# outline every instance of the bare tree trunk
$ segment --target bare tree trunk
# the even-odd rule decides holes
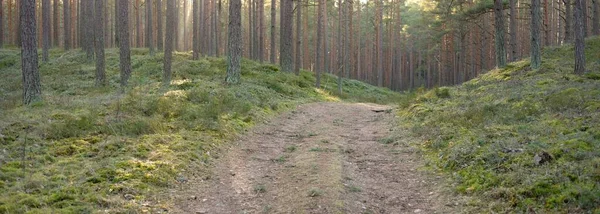
[[[37,42],[36,33],[36,23],[35,4],[35,0],[21,0],[20,8],[21,42],[21,62],[23,86],[23,102],[25,105],[41,100],[41,91],[40,76],[38,68]]]
[[[544,0],[543,5],[544,3],[544,18],[543,23],[544,29],[544,44],[545,46],[549,46],[551,45],[550,40],[551,42],[550,29],[550,25],[548,15],[549,17],[549,12],[551,9],[548,5],[548,0]]]
[[[318,13],[317,34],[316,55],[315,61],[316,83],[316,87],[320,89],[320,82],[322,67],[321,61],[322,55],[323,32],[324,24],[323,15],[325,12],[325,0],[319,0],[318,9]]]
[[[200,51],[199,36],[199,29],[198,29],[200,26],[198,22],[199,22],[199,12],[198,14],[199,5],[198,5],[200,0],[193,0],[193,14],[192,18],[193,30],[193,52],[192,59],[194,60],[198,60],[199,58]]]
[[[242,49],[241,17],[241,0],[230,0],[229,10],[228,41],[228,62],[226,82],[229,84],[238,84],[240,81],[240,61]]]
[[[135,14],[136,30],[135,37],[136,43],[136,47],[142,47],[142,43],[141,20],[141,15],[140,6],[141,8],[140,0],[136,0],[135,3]]]
[[[42,0],[42,16],[43,44],[43,51],[42,58],[44,62],[48,62],[49,58],[48,50],[50,45],[50,0]],[[1,6],[0,9],[1,11]],[[0,20],[1,22],[1,17]]]
[[[585,22],[583,20],[587,18],[584,14],[585,6],[584,0],[576,0],[575,3],[574,25],[575,37],[575,74],[582,74],[586,72],[585,69],[585,30],[584,26]]]
[[[4,47],[3,46],[4,40],[4,17],[3,2],[4,1],[0,0],[0,48]]]
[[[263,62],[264,60],[264,45],[265,47],[264,40],[264,0],[259,0],[259,30],[258,40],[259,38],[258,49],[259,53],[257,54],[259,55],[258,58],[259,62]]]
[[[540,42],[541,44],[540,37],[541,16],[540,5],[540,0],[532,0],[531,7],[532,12],[531,26],[531,69],[539,69],[541,65],[541,53]]]
[[[215,57],[219,57],[220,55],[219,47],[220,45],[220,35],[219,31],[220,25],[220,15],[221,5],[221,1],[219,0],[215,6],[216,7],[214,13],[213,23],[214,33],[214,49]]]
[[[164,52],[163,77],[163,86],[169,86],[171,81],[172,75],[171,69],[172,61],[172,55],[174,43],[174,37],[176,36],[175,27],[177,22],[176,17],[176,12],[175,14],[176,8],[176,0],[167,0],[167,6],[166,15],[167,13],[166,21],[165,48]]]
[[[271,29],[270,51],[270,62],[274,64],[275,62],[276,64],[276,51],[275,47],[276,35],[276,4],[277,0],[271,0]]]
[[[121,79],[120,83],[123,91],[127,85],[129,77],[130,77],[132,68],[131,66],[130,47],[129,22],[129,8],[128,6],[129,0],[117,0],[119,4],[118,3],[119,11],[119,25],[118,34],[120,50],[120,59]]]
[[[157,47],[158,51],[162,51],[163,49],[163,27],[162,8],[162,0],[156,0],[157,14],[156,18],[157,20]]]
[[[153,40],[152,33],[153,35],[152,8],[152,0],[146,0],[146,42],[145,40],[146,45],[149,49],[150,55],[153,56],[154,54]]]
[[[592,27],[593,35],[600,35],[600,4],[599,2],[600,0],[592,0],[593,4],[593,14]]]
[[[376,65],[377,75],[377,85],[380,87],[384,86],[383,85],[383,41],[382,37],[383,17],[383,0],[380,0],[376,3],[380,4],[377,7],[377,27],[376,31],[377,35],[377,61]]]
[[[565,25],[564,41],[567,42],[571,42],[572,38],[572,19],[573,21],[572,11],[571,0],[562,0],[562,1],[565,6]]]
[[[96,62],[96,86],[104,86],[107,84],[105,71],[104,42],[104,19],[103,15],[104,5],[103,5],[105,0],[95,0],[95,28],[94,26],[95,32],[95,40]]]
[[[299,1],[296,1],[296,31],[296,37],[297,41],[296,44],[295,61],[294,73],[299,76],[300,68],[302,65],[302,13],[302,8],[303,10],[302,2],[298,0]]]
[[[293,72],[293,48],[292,44],[293,40],[293,21],[293,0],[281,0],[280,21],[281,19],[280,30],[280,64],[282,71],[287,72]]]
[[[503,11],[504,7],[503,6],[502,0],[495,0],[494,8],[495,12],[495,27],[496,33],[495,37],[496,57],[496,66],[499,68],[504,68],[506,65],[506,63],[505,38],[504,40],[505,33],[504,16]]]
[[[69,0],[64,0],[63,3],[63,9],[64,13],[63,17],[64,35],[64,49],[66,50],[70,50],[71,46],[71,32],[70,27],[71,29],[70,22],[70,17],[71,19],[70,13]]]
[[[516,10],[516,0],[510,0],[510,31],[510,38],[511,54],[510,59],[512,62],[516,61],[518,57],[517,48],[517,26],[516,15],[517,17]]]

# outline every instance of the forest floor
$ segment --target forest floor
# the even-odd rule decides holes
[[[417,149],[394,141],[390,137],[397,127],[392,107],[382,105],[358,103],[327,102],[306,104],[254,128],[223,150],[221,159],[213,162],[210,176],[190,180],[170,193],[176,196],[174,212],[179,213],[420,213],[434,213],[449,209],[443,202],[436,176],[431,176],[419,169],[422,165]]]

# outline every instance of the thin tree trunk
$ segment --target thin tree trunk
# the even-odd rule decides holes
[[[120,70],[121,80],[120,82],[121,86],[123,92],[127,86],[128,80],[131,74],[132,66],[131,68],[130,46],[129,23],[129,5],[128,7],[129,0],[116,0],[120,3],[118,4],[119,10],[119,25],[118,34],[120,50]]]
[[[543,22],[544,30],[544,45],[546,46],[550,46],[551,39],[550,32],[550,21],[548,17],[549,15],[549,11],[551,10],[548,5],[548,0],[544,0],[543,5],[544,3],[544,18]]]
[[[135,3],[135,14],[136,30],[135,37],[136,43],[136,47],[142,47],[142,38],[141,33],[142,35],[141,28],[141,15],[140,6],[141,8],[140,0],[136,0]]]
[[[176,17],[176,0],[167,0],[167,7],[166,14],[167,14],[166,21],[166,28],[164,57],[163,72],[163,86],[169,86],[171,81],[172,71],[171,73],[172,55],[174,43],[174,37],[176,36],[175,27],[177,22]]]
[[[43,42],[43,51],[42,58],[44,62],[48,62],[49,58],[48,50],[50,45],[50,0],[42,0],[42,26],[43,34],[42,38]],[[1,11],[1,6],[0,9]],[[1,22],[1,17],[0,20]]]
[[[215,36],[214,40],[215,44],[214,43],[215,55],[216,57],[220,57],[220,25],[221,27],[220,23],[221,5],[221,0],[218,0],[215,11],[214,26],[214,32]]]
[[[154,54],[153,39],[152,35],[153,31],[152,12],[152,0],[146,0],[146,42],[145,40],[146,45],[149,49],[150,55],[153,56]]]
[[[156,18],[157,20],[157,47],[158,51],[162,51],[163,49],[163,27],[162,4],[162,0],[156,0],[157,14]]]
[[[104,44],[104,19],[103,15],[104,5],[103,5],[105,0],[95,0],[95,28],[94,26],[95,34],[95,40],[96,62],[96,86],[104,86],[107,84],[105,70]]]
[[[323,15],[325,11],[324,8],[325,10],[324,4],[325,6],[325,0],[319,0],[318,8],[318,12],[317,35],[316,54],[315,61],[316,83],[316,87],[320,89],[320,82],[322,66],[321,62],[323,33],[323,27],[324,29],[323,22]]]
[[[584,26],[585,22],[583,20],[587,18],[584,14],[585,6],[584,0],[575,0],[575,9],[574,20],[575,24],[574,28],[575,34],[575,74],[582,74],[586,72],[585,69],[585,30]]]
[[[593,35],[600,35],[600,4],[599,2],[600,0],[592,0],[593,4],[593,14],[592,27]]]
[[[377,61],[376,65],[377,75],[377,85],[380,87],[384,86],[383,85],[383,43],[382,39],[383,15],[383,0],[379,0],[378,2],[377,11],[377,33]]]
[[[532,0],[531,7],[532,12],[531,21],[531,28],[530,26],[531,32],[531,69],[539,69],[541,65],[541,53],[540,42],[541,44],[540,37],[541,16],[540,5],[540,0]]]
[[[3,2],[4,1],[0,0],[0,48],[4,47],[3,46],[4,40],[4,17]]]
[[[200,25],[199,24],[199,12],[198,14],[199,5],[198,5],[200,0],[193,0],[193,15],[192,19],[193,29],[193,52],[192,59],[194,60],[198,60],[199,58],[200,51],[199,30]]]
[[[295,63],[294,73],[299,76],[300,68],[302,65],[302,10],[303,6],[301,1],[296,1],[296,31],[296,37],[297,43],[296,41]]]
[[[276,50],[275,46],[276,36],[276,4],[277,0],[271,0],[271,26],[270,52],[270,62],[274,64],[275,62],[276,64]]]
[[[259,30],[258,28],[259,33],[258,40],[259,38],[258,48],[259,54],[258,58],[259,62],[263,62],[264,60],[264,45],[265,47],[264,40],[264,0],[259,0]]]
[[[572,13],[572,9],[571,0],[562,0],[562,1],[565,6],[565,29],[564,38],[565,42],[571,42],[572,38],[572,22],[573,18]]]
[[[69,0],[63,0],[63,9],[64,13],[63,17],[64,35],[64,49],[66,50],[70,50],[71,46],[71,34],[70,17],[71,19],[70,13]]]
[[[496,31],[495,37],[496,59],[496,66],[499,68],[504,68],[506,65],[506,61],[505,40],[504,38],[505,34],[505,30],[503,10],[504,9],[503,5],[502,0],[495,0],[494,8],[495,12],[495,33]]]
[[[516,1],[518,0],[510,0],[510,38],[511,54],[510,59],[512,62],[516,61],[518,57],[517,52],[517,30],[516,15],[517,17],[516,10]]]
[[[230,0],[229,10],[228,41],[228,62],[226,82],[229,84],[238,84],[240,81],[240,63],[242,48],[241,18],[241,0]]]
[[[280,30],[280,64],[282,71],[287,72],[293,72],[293,48],[292,44],[293,40],[293,21],[293,0],[281,0],[280,21],[281,19]]]
[[[36,27],[35,0],[21,0],[20,8],[21,42],[21,62],[23,86],[23,102],[25,105],[41,100],[41,91],[40,76],[38,68],[37,42],[36,33]]]
[[[342,68],[342,64],[343,58],[342,60],[343,55],[340,53],[344,50],[342,48],[343,42],[341,38],[342,36],[342,8],[343,8],[342,4],[342,0],[338,0],[338,19],[337,40],[337,52],[338,56],[337,61],[337,69],[338,83],[337,81],[338,88],[338,92],[341,96],[342,90],[342,77],[343,73]]]
[[[60,27],[59,18],[59,0],[54,0],[53,3],[53,41],[52,39],[54,47],[58,47],[59,45],[59,25]]]

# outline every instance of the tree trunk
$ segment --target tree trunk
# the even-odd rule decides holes
[[[505,34],[505,30],[503,10],[504,9],[502,0],[495,0],[494,8],[495,12],[495,38],[496,60],[496,66],[499,68],[504,68],[506,65],[506,61],[505,40],[504,38]]]
[[[293,40],[293,21],[293,0],[281,0],[280,21],[281,19],[280,30],[280,64],[282,71],[287,72],[293,72],[293,48],[292,44]]]
[[[94,26],[94,11],[93,13],[94,2],[89,0],[87,1],[82,1],[81,9],[82,17],[79,18],[80,22],[81,30],[80,36],[82,43],[82,47],[85,51],[88,60],[92,60],[94,56],[94,31],[93,27],[88,26]]]
[[[163,77],[163,86],[169,86],[171,81],[172,72],[171,71],[172,59],[172,55],[174,43],[174,37],[176,36],[175,27],[177,22],[176,20],[176,16],[175,12],[176,8],[176,0],[167,0],[166,20],[165,48],[164,52]]]
[[[585,73],[585,35],[584,26],[585,22],[583,20],[587,18],[584,14],[585,6],[584,0],[576,0],[575,7],[574,21],[575,41],[575,74],[581,74]]]
[[[229,10],[228,41],[228,55],[227,59],[228,63],[227,72],[226,83],[231,84],[238,84],[240,81],[240,61],[242,49],[241,17],[241,0],[230,0]]]
[[[199,38],[199,29],[198,29],[200,26],[198,22],[199,22],[199,12],[198,14],[199,5],[198,5],[200,0],[193,0],[193,14],[192,18],[193,30],[193,52],[192,59],[194,60],[198,60],[199,58],[200,51]]]
[[[123,91],[127,85],[129,77],[130,77],[132,68],[131,66],[130,47],[129,22],[129,8],[128,6],[129,0],[117,0],[119,4],[118,3],[119,11],[119,25],[120,29],[118,29],[119,38],[120,54],[120,66],[121,72],[120,70],[121,79],[120,83]]]
[[[544,0],[543,5],[544,3],[544,18],[543,22],[544,30],[544,44],[545,46],[549,46],[551,45],[550,26],[550,21],[548,17],[549,15],[549,11],[551,10],[548,5],[548,0]]]
[[[383,43],[382,39],[383,15],[382,11],[383,9],[383,0],[379,0],[378,2],[377,11],[377,30],[376,28],[377,37],[376,35],[377,41],[377,61],[376,65],[377,75],[377,85],[380,87],[384,86],[383,85]]]
[[[153,31],[152,12],[152,0],[146,0],[146,37],[145,41],[146,45],[149,49],[150,55],[154,56],[153,38],[152,35]]]
[[[53,35],[52,42],[54,47],[58,47],[59,45],[59,24],[60,26],[59,19],[59,11],[58,7],[59,3],[59,0],[54,0],[53,3],[53,17],[52,15],[53,24],[52,29],[53,27]]]
[[[338,87],[338,91],[341,96],[342,90],[342,77],[343,73],[342,68],[343,55],[340,53],[343,51],[342,44],[343,46],[342,35],[342,14],[343,16],[342,8],[343,8],[342,4],[342,0],[338,0],[338,22],[337,41],[338,39],[337,46],[337,52],[338,56],[337,63],[337,71],[338,81],[337,83]]]
[[[71,32],[70,27],[71,29],[70,22],[70,17],[71,19],[70,13],[69,0],[63,0],[63,8],[64,14],[63,14],[64,40],[64,49],[66,50],[70,50],[71,46]]]
[[[516,0],[510,0],[510,30],[509,28],[510,34],[510,40],[511,54],[510,58],[511,62],[512,62],[516,61],[518,57],[517,50],[517,26],[516,15],[517,17],[516,10]]]
[[[4,47],[3,46],[4,40],[4,23],[3,2],[4,1],[0,0],[0,48]]]
[[[564,24],[565,30],[564,37],[564,41],[568,43],[571,42],[572,38],[572,22],[573,18],[572,13],[572,9],[571,0],[562,0],[562,1],[565,6],[565,26]]]
[[[105,0],[95,0],[95,28],[94,26],[95,34],[95,41],[96,63],[96,86],[104,86],[107,84],[105,71],[104,42],[104,19],[103,15],[104,5],[103,5]]]
[[[323,15],[325,12],[325,0],[319,0],[318,8],[317,35],[316,54],[315,61],[316,83],[316,87],[320,89],[320,82],[322,67],[321,60],[322,56],[323,30],[324,26],[323,21]]]
[[[541,60],[540,35],[541,17],[540,4],[540,0],[532,0],[531,7],[532,12],[531,21],[531,65],[530,65],[532,69],[539,69],[541,65]]]
[[[258,28],[259,33],[258,40],[259,38],[258,49],[259,53],[257,54],[259,55],[258,59],[261,64],[264,60],[264,45],[265,47],[264,40],[264,0],[259,0],[259,30]]]
[[[20,8],[21,42],[21,54],[23,89],[23,102],[25,105],[41,100],[41,91],[40,76],[38,68],[37,42],[36,33],[36,27],[35,0],[21,0]]]
[[[163,27],[162,4],[162,0],[156,0],[157,14],[156,18],[157,20],[157,47],[158,51],[162,51],[163,49]]]
[[[270,59],[271,63],[275,64],[276,62],[276,53],[275,48],[276,34],[275,29],[276,31],[276,4],[277,0],[271,0],[271,26],[270,52]]]
[[[219,31],[220,25],[220,19],[221,1],[219,0],[216,5],[215,7],[214,18],[214,47],[215,57],[219,57],[220,55],[219,47],[220,45],[220,29]]]
[[[48,50],[50,45],[50,0],[42,0],[42,26],[43,34],[42,32],[43,51],[42,58],[44,62],[48,62],[49,58],[48,54]],[[1,6],[0,9],[1,11]],[[0,20],[1,22],[1,17]]]
[[[592,27],[593,35],[600,35],[600,4],[599,2],[600,0],[592,0],[593,2],[593,14]]]
[[[304,4],[300,1],[296,1],[296,23],[296,40],[297,40],[296,44],[295,61],[294,73],[299,76],[300,68],[302,65],[302,11],[303,7],[302,4]]]

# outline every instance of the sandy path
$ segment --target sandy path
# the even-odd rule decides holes
[[[397,140],[387,140],[394,126],[394,114],[389,111],[377,113],[371,110],[391,109],[391,107],[372,104],[327,103],[316,103],[299,106],[296,110],[284,114],[263,125],[259,125],[224,151],[223,157],[215,161],[211,177],[192,180],[177,194],[181,196],[176,202],[175,213],[389,213],[432,213],[437,210],[431,182],[418,169],[419,165],[418,156],[412,153],[412,149]]]

